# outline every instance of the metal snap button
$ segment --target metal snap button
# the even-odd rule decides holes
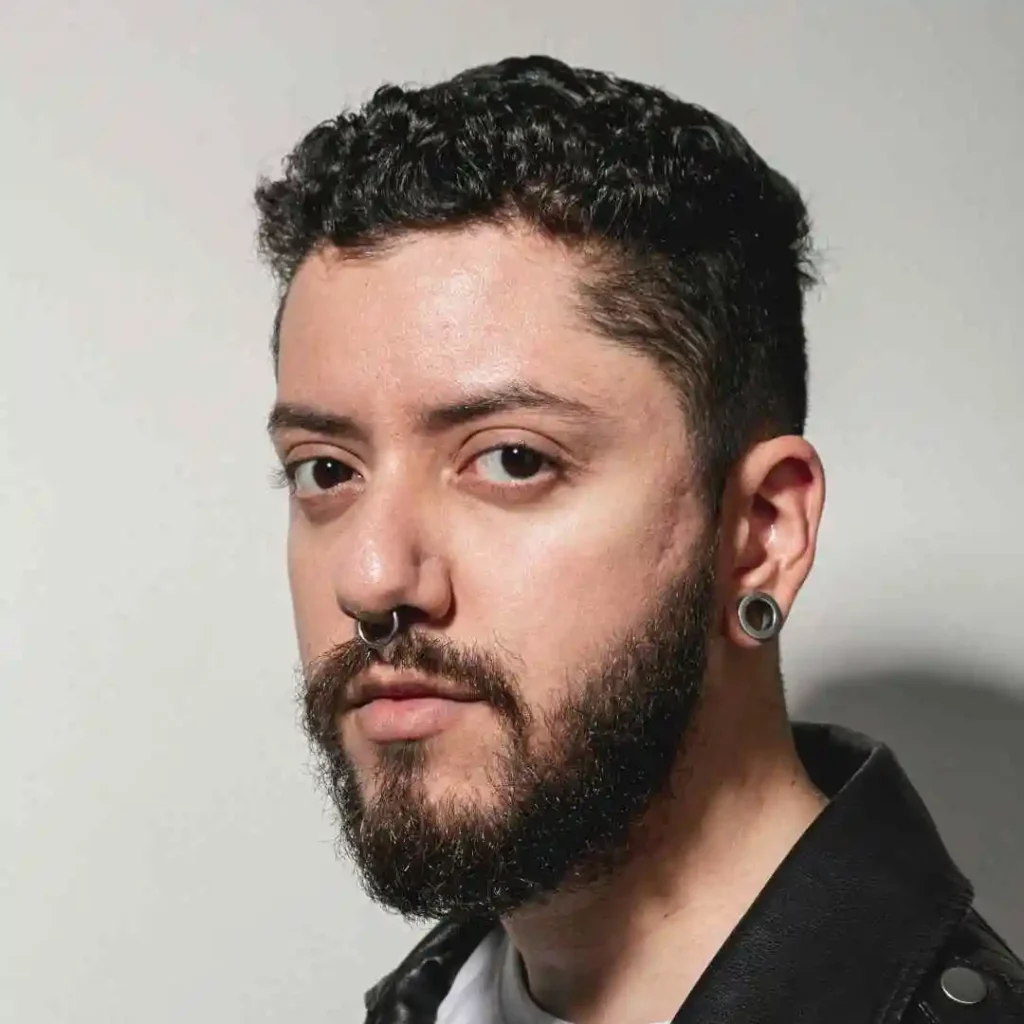
[[[959,1004],[966,1005],[973,1005],[982,1001],[988,993],[988,986],[984,977],[976,971],[968,967],[962,966],[955,966],[947,969],[942,975],[940,981],[942,990],[949,999]]]

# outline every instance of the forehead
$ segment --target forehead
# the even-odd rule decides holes
[[[279,394],[285,400],[319,403],[354,402],[371,384],[376,395],[401,404],[440,399],[514,378],[628,415],[661,399],[675,405],[675,392],[653,360],[598,334],[579,311],[578,265],[571,251],[534,233],[487,225],[466,229],[413,233],[370,258],[345,258],[332,251],[313,255],[301,266],[291,286],[281,320],[278,372]]]

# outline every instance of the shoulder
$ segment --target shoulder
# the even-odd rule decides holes
[[[1024,965],[980,915],[971,911],[943,948],[901,1020],[906,1024],[1024,1024]]]

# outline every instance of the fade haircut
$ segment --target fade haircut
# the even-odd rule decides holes
[[[795,186],[764,162],[734,127],[708,111],[655,88],[536,55],[478,67],[426,88],[380,87],[364,105],[317,126],[289,154],[279,180],[261,180],[256,191],[260,251],[281,286],[272,347],[276,367],[281,316],[289,285],[305,258],[324,249],[360,259],[381,252],[410,232],[452,229],[479,223],[525,225],[574,250],[580,259],[579,309],[600,333],[649,353],[676,384],[697,460],[696,475],[711,513],[716,515],[727,474],[737,458],[756,440],[805,430],[807,366],[803,313],[804,292],[813,280],[808,212]]]

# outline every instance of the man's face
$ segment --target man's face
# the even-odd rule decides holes
[[[508,910],[565,882],[567,875],[615,858],[627,830],[666,782],[700,689],[711,602],[711,550],[678,395],[653,361],[599,336],[577,311],[577,265],[566,251],[534,234],[482,227],[411,235],[372,260],[311,256],[293,282],[281,325],[277,404],[337,420],[276,428],[274,441],[284,465],[297,468],[291,505],[289,568],[301,655],[306,670],[308,729],[320,748],[349,843],[372,894],[411,915],[436,916],[454,909]],[[421,704],[415,715],[382,701],[352,707],[367,686],[404,682],[431,684],[477,700]],[[383,660],[354,643],[353,612],[378,612],[402,606],[407,630]]]

